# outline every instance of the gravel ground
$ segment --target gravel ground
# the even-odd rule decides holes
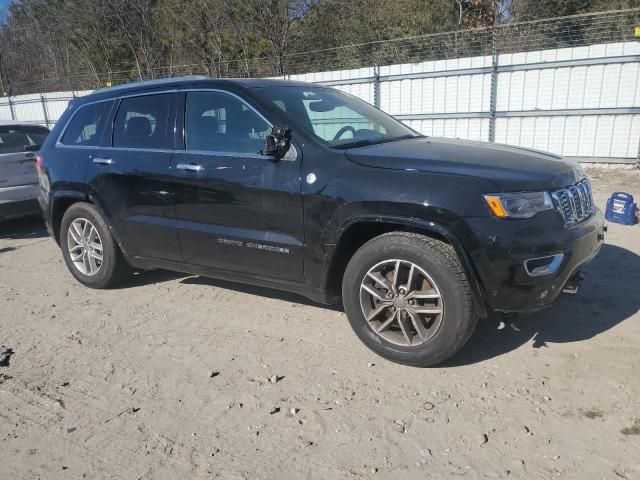
[[[368,351],[352,333],[343,313],[285,293],[168,272],[143,272],[121,289],[97,292],[80,286],[67,271],[58,248],[35,219],[0,224],[0,343],[14,349],[8,366],[0,367],[0,479],[110,478],[128,479],[225,478],[329,479],[358,478],[513,478],[640,479],[640,226],[610,225],[606,246],[586,270],[586,278],[579,296],[561,298],[552,308],[519,319],[501,330],[496,319],[483,320],[465,349],[441,368],[417,369],[389,363]],[[628,191],[640,197],[640,171],[590,170],[599,206],[613,190]]]

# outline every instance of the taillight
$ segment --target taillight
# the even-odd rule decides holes
[[[35,166],[38,171],[40,171],[43,165],[44,159],[41,155],[37,155],[36,158]]]

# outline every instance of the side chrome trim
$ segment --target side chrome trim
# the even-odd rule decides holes
[[[275,158],[271,156],[263,155],[258,153],[252,154],[246,153],[219,151],[193,150],[175,150],[174,153],[197,155],[218,156],[233,157],[244,158],[265,159],[267,160]]]

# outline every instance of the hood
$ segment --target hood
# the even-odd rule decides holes
[[[577,163],[553,154],[535,150],[490,143],[430,137],[417,138],[350,149],[346,151],[347,158],[360,165],[385,169],[404,170],[478,177],[489,181],[496,185],[498,191],[520,191],[551,190],[574,183],[584,177],[584,173]]]

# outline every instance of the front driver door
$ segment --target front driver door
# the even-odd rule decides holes
[[[176,210],[180,243],[185,261],[190,264],[290,281],[301,281],[303,277],[303,212],[300,188],[300,158],[276,161],[257,152],[264,146],[264,136],[271,131],[271,124],[249,104],[235,94],[219,90],[183,91],[184,150],[175,154],[173,164],[181,178],[181,188],[176,198]]]

